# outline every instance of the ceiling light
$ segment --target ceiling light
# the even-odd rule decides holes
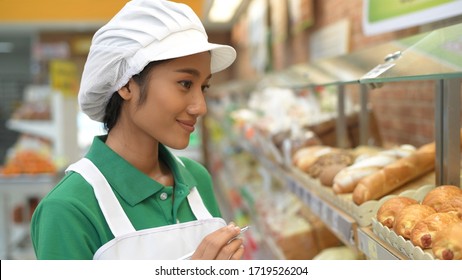
[[[211,22],[222,22],[220,23],[228,22],[232,19],[236,12],[242,1],[243,0],[214,0],[209,12],[208,17]]]
[[[8,53],[12,52],[14,45],[13,43],[9,42],[0,42],[0,53]]]

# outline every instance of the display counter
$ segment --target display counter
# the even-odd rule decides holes
[[[460,188],[460,126],[460,101],[462,70],[460,63],[462,56],[459,46],[461,41],[462,23],[408,38],[398,40],[348,55],[326,59],[303,65],[298,65],[286,70],[270,74],[262,80],[263,82],[255,87],[255,91],[263,91],[267,88],[289,89],[305,98],[317,94],[316,89],[334,86],[337,98],[335,111],[332,115],[336,123],[336,144],[333,148],[340,150],[350,150],[369,145],[371,137],[370,130],[370,121],[367,114],[371,109],[368,99],[369,93],[391,83],[429,81],[435,82],[434,125],[435,140],[426,146],[434,149],[430,153],[435,167],[430,171],[425,171],[403,183],[386,194],[362,204],[353,201],[351,194],[340,194],[333,192],[331,187],[321,183],[319,177],[313,177],[307,170],[301,171],[293,166],[291,148],[281,137],[290,137],[290,133],[301,131],[295,126],[303,123],[295,117],[314,118],[312,112],[302,114],[296,106],[279,102],[269,114],[284,120],[287,116],[280,114],[278,106],[291,108],[287,113],[291,117],[284,121],[291,124],[287,134],[277,133],[275,129],[280,124],[276,118],[268,118],[263,107],[254,105],[265,100],[256,98],[248,103],[250,110],[257,110],[253,116],[249,110],[234,120],[234,126],[222,127],[222,131],[228,131],[232,143],[227,143],[227,152],[216,157],[228,156],[234,145],[251,155],[272,177],[280,182],[288,192],[294,195],[318,217],[343,244],[368,259],[437,259],[430,249],[422,249],[415,245],[408,239],[385,227],[376,220],[377,210],[389,199],[396,196],[406,196],[414,198],[420,203],[430,191],[443,185],[453,185]],[[346,117],[352,112],[348,110],[345,87],[351,85],[360,87],[360,145],[356,147],[346,140],[351,134],[347,127]],[[417,152],[426,145],[411,148]],[[265,99],[271,98],[271,94],[264,94]],[[386,169],[388,165],[383,165],[379,170]],[[224,123],[219,116],[216,121]],[[383,152],[385,147],[377,147]],[[216,151],[223,151],[219,147]],[[346,166],[352,165],[351,161]]]

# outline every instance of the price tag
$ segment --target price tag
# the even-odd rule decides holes
[[[341,217],[336,211],[332,211],[331,216],[331,226],[334,231],[343,235],[342,232],[339,227],[340,224],[339,221],[341,218]]]
[[[298,197],[301,198],[305,195],[304,194],[306,191],[300,184],[296,183],[295,184],[295,192]]]
[[[378,259],[378,254],[377,243],[372,240],[368,238],[367,241],[367,254],[371,259],[376,260]]]
[[[321,211],[320,216],[321,218],[326,224],[327,225],[332,228],[331,223],[331,218],[330,220],[331,215],[331,211],[332,211],[328,206],[327,204],[323,203],[321,205]]]
[[[311,209],[313,213],[319,216],[321,216],[321,203],[317,197],[313,196],[312,195],[310,203]]]
[[[305,191],[302,197],[302,198],[306,205],[310,205],[312,198],[311,193],[309,191]]]
[[[294,181],[289,178],[287,178],[287,185],[290,191],[294,193],[295,193],[296,188],[296,184],[295,181]]]

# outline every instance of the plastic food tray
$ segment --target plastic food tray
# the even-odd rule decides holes
[[[322,198],[332,203],[355,219],[360,227],[365,227],[371,225],[372,219],[376,215],[377,211],[384,202],[390,198],[398,195],[392,194],[383,197],[379,200],[374,200],[368,201],[360,205],[355,204],[352,199],[352,194],[341,194],[341,195],[334,193],[331,187],[324,186],[316,179],[314,179],[307,174],[293,167],[292,171],[295,176],[302,182],[306,184],[310,190],[316,191]],[[400,192],[399,196],[404,196],[416,199],[416,200],[421,201],[428,192],[436,186],[428,184],[415,189],[410,189]]]
[[[397,234],[392,230],[387,227],[383,226],[376,218],[372,218],[372,229],[375,234],[386,243],[400,252],[407,257],[412,260],[433,260],[435,259],[431,249],[424,250],[421,248],[412,244],[412,242]]]

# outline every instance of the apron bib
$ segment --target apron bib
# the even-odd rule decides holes
[[[80,174],[93,188],[99,205],[113,235],[114,239],[111,240],[98,249],[93,258],[96,260],[102,259],[147,260],[158,260],[179,259],[188,258],[206,235],[226,225],[226,222],[221,218],[215,218],[209,213],[202,200],[196,187],[193,187],[187,197],[191,209],[197,220],[193,221],[146,229],[137,231],[133,226],[123,210],[120,204],[104,176],[92,162],[85,158],[82,159],[68,167],[65,172],[74,171]]]

